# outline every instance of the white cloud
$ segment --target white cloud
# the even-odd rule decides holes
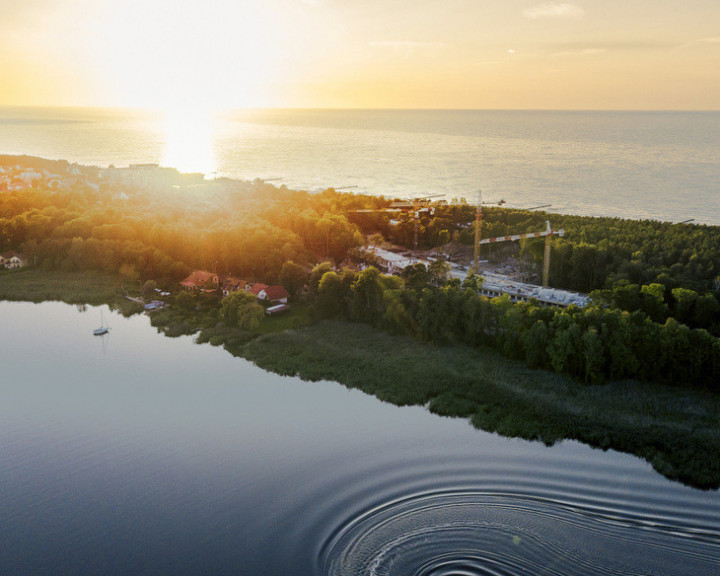
[[[584,10],[580,7],[576,5],[568,3],[544,3],[537,6],[524,10],[523,15],[528,18],[534,19],[549,18],[581,18],[584,14]]]
[[[720,44],[720,37],[711,37],[709,38],[698,39],[696,42],[698,43],[707,44]]]

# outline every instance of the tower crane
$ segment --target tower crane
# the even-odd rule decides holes
[[[549,219],[546,223],[546,229],[540,232],[529,233],[523,234],[506,236],[479,240],[476,245],[476,252],[479,251],[479,245],[484,244],[489,244],[508,241],[516,241],[529,238],[545,237],[545,244],[543,266],[543,270],[542,285],[546,287],[549,286],[549,278],[551,246],[551,239],[552,235],[564,236],[564,229],[556,230],[551,228]]]
[[[474,251],[473,270],[476,275],[479,271],[479,248],[481,240],[482,205],[487,204],[496,204],[500,206],[506,202],[502,199],[496,203],[484,202],[482,200],[482,190],[478,190],[478,201],[476,211],[474,226],[474,234],[475,238],[474,245]]]

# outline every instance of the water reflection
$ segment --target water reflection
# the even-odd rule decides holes
[[[191,338],[168,339],[156,333],[144,315],[127,318],[103,310],[112,327],[113,346],[103,356],[92,334],[100,310],[90,307],[85,315],[61,303],[29,304],[0,302],[0,395],[0,515],[3,527],[0,564],[7,573],[220,574],[283,576],[503,574],[715,574],[720,561],[720,493],[702,492],[665,480],[639,459],[567,442],[548,448],[541,444],[502,438],[475,430],[464,421],[437,417],[418,407],[399,408],[330,382],[302,382],[269,374],[215,347],[194,345]]]

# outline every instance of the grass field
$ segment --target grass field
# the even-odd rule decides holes
[[[118,276],[88,271],[76,272],[45,271],[35,268],[25,268],[16,270],[0,271],[0,299],[5,300],[40,302],[45,301],[61,301],[73,304],[99,304],[116,302],[122,298],[122,291],[123,279]]]

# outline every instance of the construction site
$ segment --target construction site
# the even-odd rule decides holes
[[[550,270],[551,244],[554,236],[563,237],[565,233],[562,229],[553,229],[550,220],[546,221],[545,229],[530,233],[485,238],[481,237],[483,203],[479,192],[475,213],[473,247],[452,242],[434,249],[422,251],[418,249],[416,223],[414,246],[412,250],[397,246],[386,245],[369,248],[375,260],[383,271],[395,275],[407,266],[421,263],[427,266],[439,259],[446,261],[450,268],[450,276],[464,281],[470,272],[483,278],[480,293],[490,297],[507,295],[514,301],[525,301],[534,300],[545,305],[564,307],[572,305],[583,307],[588,303],[588,295],[550,287]],[[512,250],[498,250],[492,260],[480,258],[484,246],[491,247],[544,237],[544,250],[540,284],[531,281],[538,276],[533,263],[521,258],[516,258]],[[428,196],[424,198],[394,201],[384,212],[393,213],[409,213],[417,223],[423,214],[431,213],[434,209],[429,199],[435,196]],[[541,205],[529,209],[544,208],[548,205]]]

